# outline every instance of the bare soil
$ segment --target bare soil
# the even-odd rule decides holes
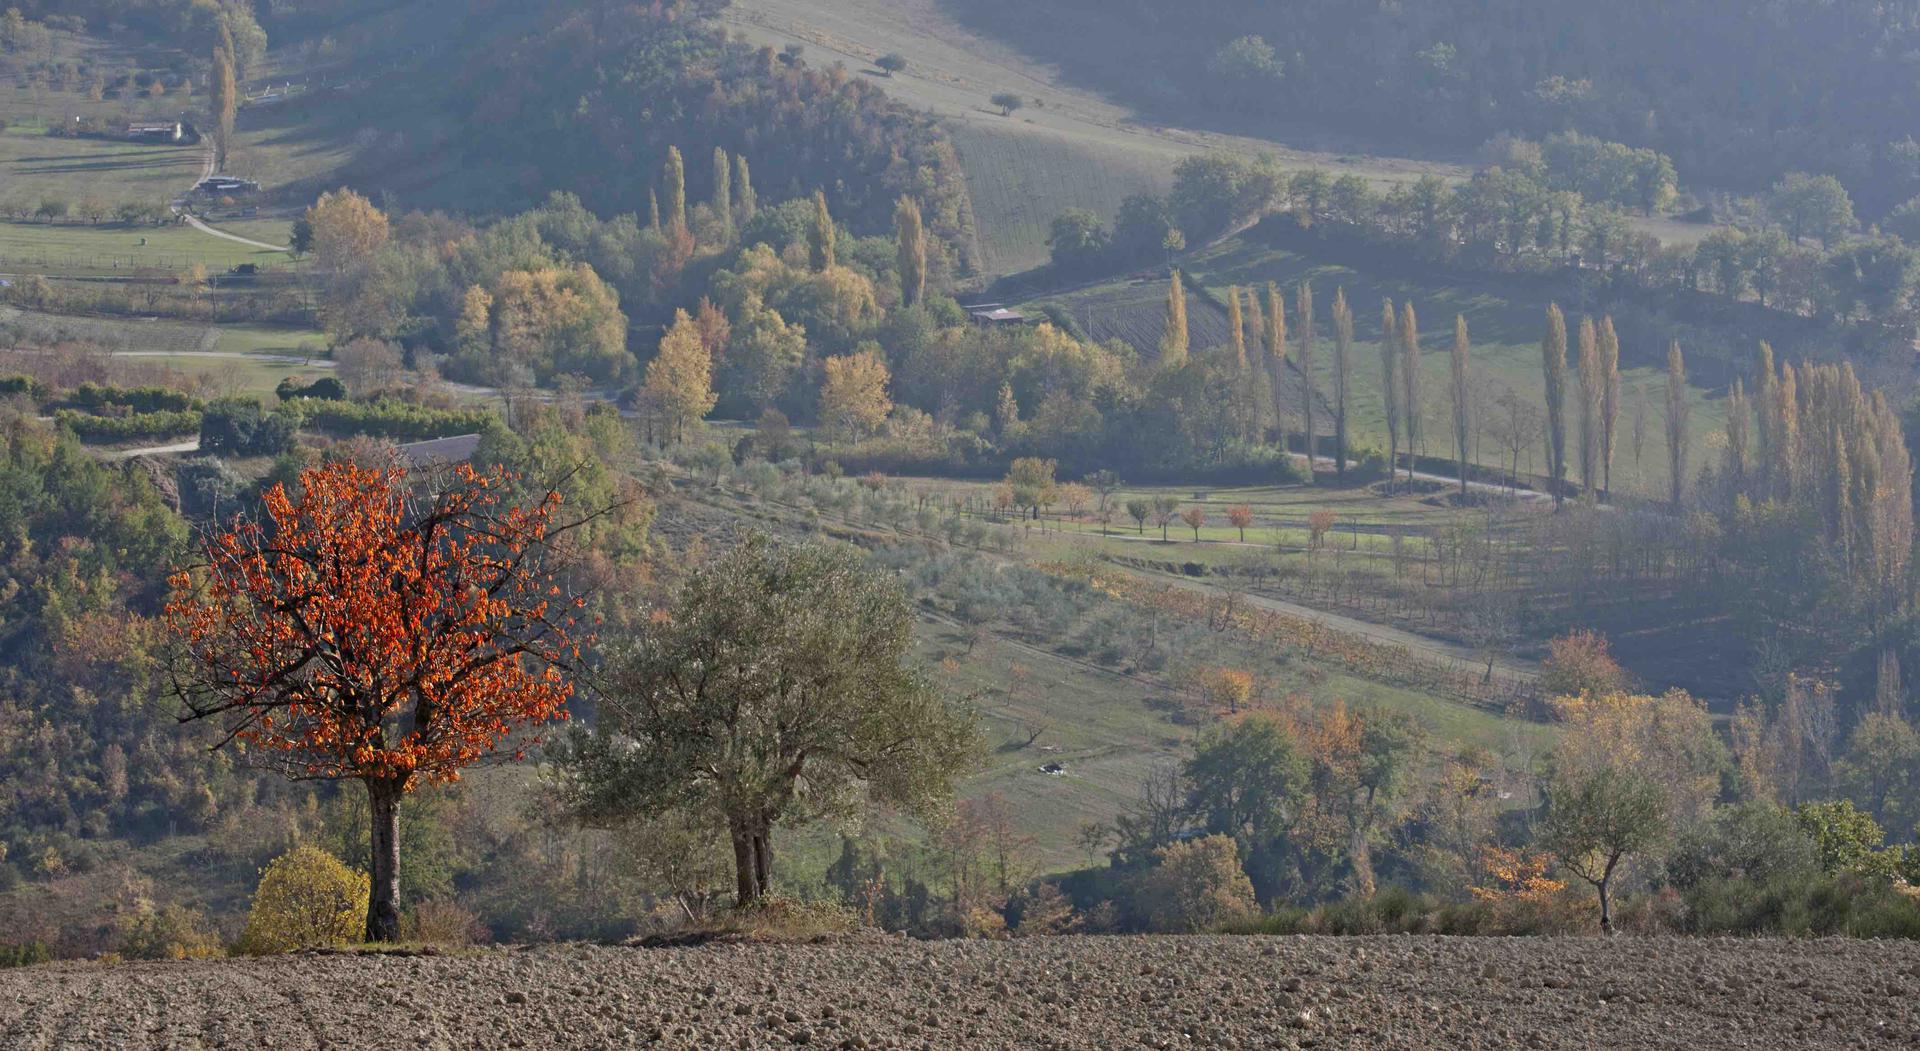
[[[1920,1046],[1920,944],[1847,941],[1356,938],[1067,938],[921,944],[888,937],[810,945],[724,944],[663,948],[560,946],[440,956],[299,955],[269,959],[138,964],[61,964],[0,972],[0,1046],[12,1051],[108,1048],[707,1048],[1529,1048],[1908,1048]]]

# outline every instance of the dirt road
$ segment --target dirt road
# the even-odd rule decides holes
[[[429,958],[331,956],[150,964],[64,964],[0,972],[0,1045],[12,1051],[71,1049],[344,1049],[833,1048],[999,1049],[1276,1048],[1681,1049],[1913,1048],[1920,1044],[1920,944],[1849,941],[1687,941],[1674,939],[1196,938],[1072,937],[929,943],[887,938],[800,946],[732,945],[661,949],[562,946]]]

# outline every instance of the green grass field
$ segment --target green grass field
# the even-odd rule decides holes
[[[185,270],[198,265],[215,274],[247,262],[264,268],[294,265],[287,253],[267,251],[211,235],[182,224],[130,226],[112,222],[94,225],[72,222],[52,224],[0,220],[0,271],[86,276],[122,275],[142,269]],[[232,232],[273,244],[276,231],[284,242],[287,223],[232,226]]]
[[[1464,315],[1470,328],[1473,411],[1478,424],[1476,461],[1491,466],[1504,466],[1506,458],[1490,427],[1500,395],[1508,392],[1544,412],[1539,343],[1544,331],[1547,300],[1494,278],[1461,277],[1449,283],[1380,278],[1349,267],[1318,262],[1296,253],[1236,238],[1190,256],[1185,266],[1192,279],[1219,295],[1231,286],[1262,287],[1270,281],[1289,291],[1306,280],[1316,289],[1317,343],[1314,378],[1321,393],[1332,392],[1333,368],[1329,319],[1335,290],[1344,289],[1356,318],[1349,427],[1353,442],[1385,448],[1386,436],[1379,351],[1381,299],[1413,303],[1422,329],[1421,412],[1423,456],[1451,456],[1448,356],[1455,314]],[[1664,344],[1635,343],[1623,332],[1621,430],[1614,462],[1615,489],[1663,495],[1668,483],[1664,444]],[[1064,307],[1093,339],[1127,341],[1149,359],[1155,354],[1164,319],[1165,281],[1121,280],[1025,304],[1032,308],[1048,302]],[[1715,437],[1724,426],[1723,391],[1694,387],[1690,412],[1692,470],[1696,471],[1718,454]],[[1195,351],[1226,343],[1226,314],[1199,295],[1189,294],[1189,322]],[[1544,470],[1543,443],[1533,440],[1520,451],[1521,472]],[[1637,411],[1642,419],[1639,456],[1634,452],[1633,421]],[[1332,423],[1323,415],[1315,421],[1318,434],[1329,435]],[[1569,326],[1578,325],[1579,314],[1569,311]]]

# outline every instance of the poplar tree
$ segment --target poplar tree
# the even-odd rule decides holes
[[[1315,394],[1314,369],[1314,310],[1313,297],[1310,282],[1302,281],[1298,287],[1296,298],[1296,316],[1300,331],[1299,369],[1302,379],[1303,430],[1307,463],[1307,480],[1311,484],[1315,466],[1316,438],[1313,405]]]
[[[1598,473],[1599,419],[1601,412],[1603,378],[1599,354],[1597,329],[1590,316],[1583,316],[1579,327],[1576,372],[1580,401],[1578,459],[1583,490],[1590,494],[1595,491]]]
[[[1690,407],[1687,396],[1684,358],[1678,340],[1670,344],[1667,362],[1667,409],[1666,432],[1670,474],[1670,500],[1673,511],[1678,514],[1682,508],[1689,437],[1688,428]]]
[[[1469,342],[1468,327],[1463,315],[1456,314],[1454,340],[1450,356],[1450,371],[1454,435],[1458,460],[1460,493],[1464,499],[1468,491],[1470,421],[1469,366]]]
[[[214,139],[216,171],[224,171],[227,166],[238,107],[238,88],[231,46],[215,46],[213,57],[212,82],[212,102],[216,123]]]
[[[731,164],[725,149],[715,146],[713,153],[713,172],[714,184],[712,204],[716,219],[726,240],[732,241],[733,221]]]
[[[1234,365],[1239,370],[1244,371],[1248,365],[1244,329],[1245,321],[1241,305],[1239,288],[1235,286],[1228,289],[1227,298],[1229,336],[1229,348]]]
[[[1599,334],[1599,342],[1604,383],[1602,395],[1601,430],[1601,453],[1602,491],[1611,496],[1611,468],[1615,455],[1618,433],[1618,422],[1622,396],[1622,390],[1619,366],[1619,340],[1610,314],[1602,319]]]
[[[1256,290],[1250,287],[1245,290],[1245,305],[1248,324],[1251,361],[1250,385],[1255,406],[1254,420],[1255,434],[1263,441],[1268,435],[1275,413],[1272,365],[1267,353],[1269,335]]]
[[[1799,462],[1801,435],[1797,372],[1791,363],[1782,363],[1778,380],[1773,386],[1773,409],[1770,422],[1769,449],[1770,461],[1768,470],[1773,500],[1789,504],[1798,496]]]
[[[1756,356],[1754,397],[1755,419],[1755,440],[1754,463],[1756,475],[1754,487],[1759,499],[1765,500],[1773,498],[1773,439],[1777,409],[1775,394],[1776,379],[1773,350],[1768,342],[1763,340],[1759,344]]]
[[[836,250],[837,231],[829,210],[824,191],[817,189],[813,196],[814,212],[813,221],[808,234],[811,267],[816,271],[825,271],[833,268],[837,265]]]
[[[1336,475],[1342,482],[1346,478],[1348,450],[1348,416],[1351,380],[1351,351],[1354,334],[1353,317],[1342,288],[1337,288],[1332,310],[1334,341],[1334,422]]]
[[[661,218],[659,200],[657,191],[651,187],[648,191],[649,211],[649,228],[657,232],[661,226]]]
[[[1160,343],[1160,366],[1164,369],[1177,369],[1185,364],[1188,356],[1189,336],[1186,302],[1180,270],[1174,269],[1170,281],[1163,333]]]
[[[752,220],[757,212],[757,198],[753,188],[748,160],[744,155],[735,155],[734,160],[734,175],[733,184],[736,217],[742,225]]]
[[[1385,420],[1389,438],[1388,461],[1388,485],[1390,490],[1397,476],[1397,458],[1399,450],[1400,416],[1400,395],[1398,375],[1397,313],[1393,301],[1389,298],[1383,301],[1380,352],[1382,374],[1381,391]]]
[[[1283,299],[1275,283],[1269,282],[1267,289],[1266,329],[1266,363],[1269,369],[1273,398],[1273,416],[1278,444],[1283,451],[1288,447],[1283,402],[1285,386],[1284,380],[1287,355],[1287,330]]]
[[[1408,461],[1408,475],[1410,481],[1416,469],[1421,416],[1420,366],[1421,353],[1417,317],[1411,300],[1402,303],[1397,329],[1401,355],[1400,369],[1402,388],[1402,409],[1407,437]]]
[[[1725,432],[1726,444],[1723,469],[1732,495],[1747,495],[1751,462],[1749,405],[1742,380],[1735,378],[1725,404]]]
[[[1567,340],[1564,316],[1557,304],[1550,304],[1547,313],[1547,331],[1542,343],[1544,392],[1549,481],[1557,508],[1563,503],[1566,470],[1564,425],[1567,363],[1566,358]]]
[[[902,195],[897,204],[895,218],[902,307],[910,307],[920,304],[924,298],[927,272],[927,244],[921,209],[913,198]]]
[[[666,197],[665,204],[665,219],[672,229],[686,229],[686,198],[684,160],[677,146],[669,146],[663,172],[663,179]]]

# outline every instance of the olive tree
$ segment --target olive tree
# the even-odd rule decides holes
[[[1564,868],[1596,888],[1602,934],[1613,933],[1610,893],[1613,880],[1624,858],[1654,848],[1667,833],[1670,821],[1670,801],[1666,789],[1654,779],[1622,764],[1605,762],[1592,764],[1574,764],[1556,771],[1547,788],[1547,810],[1539,837],[1540,844],[1560,861]]]
[[[773,870],[773,827],[851,814],[867,801],[915,809],[931,808],[946,799],[975,752],[976,730],[971,713],[944,700],[907,657],[912,641],[913,610],[897,581],[850,549],[811,543],[789,546],[755,535],[727,554],[693,571],[662,615],[626,651],[612,655],[601,714],[592,732],[575,732],[560,751],[560,786],[575,817],[590,825],[617,825],[674,809],[724,828],[733,849],[737,904],[752,905],[769,892]]]

